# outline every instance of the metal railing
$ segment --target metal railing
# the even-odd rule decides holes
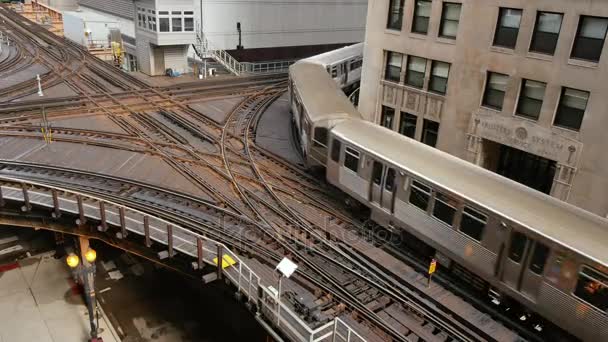
[[[33,205],[49,208],[56,219],[63,213],[69,213],[77,216],[80,224],[91,218],[100,223],[97,230],[104,232],[111,226],[118,227],[121,231],[115,235],[121,239],[132,233],[143,236],[146,246],[150,246],[152,241],[166,245],[168,256],[173,256],[177,251],[195,258],[200,265],[205,263],[219,267],[222,276],[227,278],[250,302],[257,305],[259,315],[263,316],[267,321],[276,323],[279,329],[294,340],[312,342],[362,342],[366,340],[338,317],[319,327],[313,329],[279,298],[279,294],[270,290],[264,280],[254,272],[238,254],[234,252],[225,244],[165,220],[135,209],[85,193],[16,178],[0,176],[0,205],[5,205],[7,200],[22,203],[21,210],[25,212],[30,211]],[[236,262],[232,266],[223,267],[223,261],[229,262],[230,258]]]
[[[199,29],[196,35],[196,43],[194,47],[196,54],[202,59],[211,58],[218,62],[230,72],[236,75],[246,74],[252,74],[275,73],[284,72],[288,70],[289,66],[295,62],[295,60],[270,62],[239,62],[226,51],[212,47],[207,39]]]

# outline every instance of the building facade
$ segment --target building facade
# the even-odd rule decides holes
[[[81,10],[106,14],[110,20],[118,22],[123,33],[123,44],[128,54],[125,59],[136,56],[139,70],[150,75],[164,74],[168,68],[181,72],[188,71],[188,57],[195,57],[192,45],[197,43],[196,36],[202,26],[211,48],[226,50],[239,61],[261,61],[289,59],[320,53],[343,45],[363,41],[368,0],[324,0],[320,1],[296,0],[266,1],[249,0],[237,1],[173,0],[78,0]]]
[[[608,75],[608,49],[604,44],[608,27],[608,2],[600,0],[388,0],[369,2],[359,109],[365,118],[536,189],[602,216],[608,215],[608,196],[602,191],[608,187],[608,155],[604,151],[608,144],[606,107],[608,103],[608,85],[604,80]]]

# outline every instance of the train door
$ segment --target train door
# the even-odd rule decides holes
[[[373,162],[371,181],[370,184],[370,202],[375,205],[380,206],[382,201],[381,196],[382,196],[383,180],[386,166],[382,163],[375,160]]]
[[[393,209],[394,195],[396,187],[396,173],[395,169],[386,166],[382,163],[374,160],[373,164],[371,181],[370,184],[370,202],[382,208],[383,209],[392,213]]]
[[[530,238],[521,232],[513,231],[511,237],[509,248],[506,257],[502,274],[502,281],[508,286],[532,299],[536,298],[538,291],[543,279],[543,273],[549,250],[547,246]]]

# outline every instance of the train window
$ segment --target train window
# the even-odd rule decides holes
[[[483,234],[484,229],[487,222],[487,216],[483,214],[476,210],[469,207],[465,207],[463,211],[462,220],[461,219],[460,230],[461,232],[478,241],[481,241]]]
[[[450,226],[452,226],[456,211],[456,204],[454,200],[445,195],[441,193],[437,193],[435,198],[435,202],[433,210],[433,216],[438,219]]]
[[[543,244],[536,242],[533,255],[530,263],[529,268],[531,271],[537,274],[542,274],[546,263],[547,258],[549,254],[549,248]]]
[[[353,171],[356,173],[358,171],[359,157],[360,155],[358,151],[348,147],[346,147],[345,154],[344,166]]]
[[[425,211],[428,206],[430,195],[430,187],[427,186],[417,181],[413,181],[410,192],[409,202],[415,206]]]
[[[337,77],[338,73],[337,66],[333,66],[331,70],[331,74],[332,78],[333,78]]]
[[[314,131],[314,145],[318,146],[327,147],[328,137],[328,129],[324,127],[316,127]]]
[[[389,168],[387,172],[387,174],[385,182],[385,190],[392,192],[394,187],[396,172],[395,174],[395,169],[391,168]]]
[[[334,162],[338,162],[339,160],[341,147],[341,143],[339,140],[335,139],[333,139],[332,147],[331,152],[331,158]]]
[[[509,258],[516,263],[521,263],[528,239],[525,235],[519,232],[513,232],[511,240],[511,244],[509,252]]]
[[[350,66],[350,70],[354,70],[360,68],[361,68],[362,64],[362,60],[352,60]]]
[[[585,266],[581,269],[574,294],[581,299],[598,308],[602,311],[608,311],[608,275],[597,270]]]
[[[381,184],[382,178],[383,168],[383,164],[379,162],[375,161],[374,161],[373,165],[372,176],[372,180],[374,184],[379,185]]]

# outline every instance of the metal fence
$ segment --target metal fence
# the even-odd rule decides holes
[[[177,251],[195,258],[201,266],[204,263],[217,266],[220,274],[225,277],[252,303],[257,305],[259,313],[270,322],[274,322],[279,329],[295,340],[313,342],[352,342],[366,341],[365,339],[338,317],[314,330],[305,322],[288,306],[280,300],[280,295],[263,284],[263,280],[253,271],[239,255],[222,243],[211,239],[200,234],[144,212],[84,193],[15,178],[1,176],[0,181],[0,203],[11,200],[22,204],[21,209],[25,212],[31,210],[32,205],[49,208],[55,218],[64,213],[70,213],[77,216],[80,223],[92,219],[99,223],[98,230],[104,232],[111,226],[120,228],[117,238],[124,238],[129,234],[136,234],[144,237],[146,246],[150,246],[153,241],[167,246],[167,254],[172,257]],[[230,258],[236,263],[222,267],[224,261],[229,262]]]

